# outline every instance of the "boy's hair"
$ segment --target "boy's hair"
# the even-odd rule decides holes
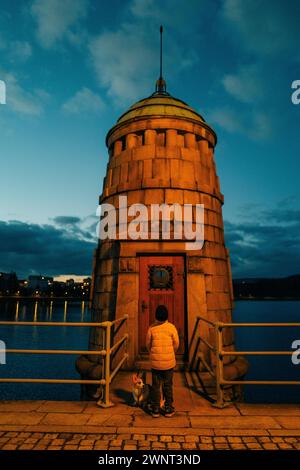
[[[168,318],[168,311],[166,307],[167,306],[162,305],[158,305],[160,306],[157,306],[155,316],[156,320],[160,321],[162,322],[167,320]]]

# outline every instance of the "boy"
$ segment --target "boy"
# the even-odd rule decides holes
[[[179,346],[179,339],[177,329],[173,324],[168,322],[168,309],[163,305],[158,305],[155,316],[156,320],[148,330],[146,340],[146,347],[150,353],[150,357],[152,372],[152,409],[151,413],[153,417],[160,417],[160,387],[162,383],[163,396],[165,400],[165,408],[164,413],[165,417],[170,417],[174,415],[175,411],[173,405],[173,372],[176,362],[175,353]]]

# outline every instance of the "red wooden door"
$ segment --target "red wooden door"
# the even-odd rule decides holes
[[[169,311],[168,320],[174,324],[178,330],[180,341],[180,345],[177,354],[183,355],[185,350],[185,324],[184,301],[184,260],[182,256],[140,256],[140,287],[139,310],[139,353],[146,353],[145,341],[148,328],[155,320],[155,313],[157,305],[165,305]]]

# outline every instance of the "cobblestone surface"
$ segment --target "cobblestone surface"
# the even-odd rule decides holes
[[[139,449],[144,450],[150,449],[157,450],[165,449],[176,450],[184,449],[189,450],[286,450],[300,450],[300,437],[266,437],[232,436],[225,437],[215,436],[209,437],[172,435],[154,436],[150,434],[136,435],[138,434],[97,434],[59,433],[0,432],[0,450],[111,450],[115,449],[128,450],[135,450]]]

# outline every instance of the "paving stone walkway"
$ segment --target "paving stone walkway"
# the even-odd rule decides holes
[[[229,449],[240,450],[246,449],[259,450],[300,450],[300,405],[236,404],[222,410],[214,408],[196,392],[187,388],[183,374],[175,374],[175,393],[176,415],[171,418],[153,418],[140,409],[129,406],[131,391],[130,375],[122,372],[114,384],[112,396],[115,406],[108,409],[101,409],[93,402],[33,401],[0,401],[0,450],[104,450],[163,449],[178,450],[182,449],[197,450]]]
[[[111,433],[98,434],[72,433],[0,432],[0,450],[7,450],[121,450],[151,450],[178,450],[182,449],[187,450],[282,450],[300,450],[300,437],[244,436],[207,436],[205,431],[201,436],[194,434],[189,435],[175,434],[177,435],[163,434],[159,435],[155,434]]]

